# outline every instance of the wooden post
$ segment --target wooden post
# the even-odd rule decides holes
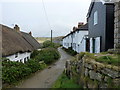
[[[51,31],[51,46],[52,44],[52,29]]]

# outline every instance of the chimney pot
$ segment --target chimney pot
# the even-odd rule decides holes
[[[30,30],[29,34],[32,36],[32,32]]]
[[[79,22],[78,24],[78,28],[79,28],[85,24],[83,22]]]
[[[74,31],[78,28],[74,26],[73,28],[73,32]]]
[[[20,32],[20,27],[16,24],[14,27],[15,31]]]

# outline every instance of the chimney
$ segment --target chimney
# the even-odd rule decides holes
[[[79,22],[78,24],[78,28],[79,28],[85,24],[83,22]]]
[[[14,27],[15,31],[20,32],[20,27],[16,24]]]
[[[32,36],[32,32],[30,30],[29,34]]]
[[[74,31],[78,28],[74,26],[73,28],[73,32]]]

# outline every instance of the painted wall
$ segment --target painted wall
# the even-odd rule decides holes
[[[102,46],[101,51],[105,51],[105,37],[106,39],[105,35],[106,23],[106,5],[103,5],[102,2],[95,2],[90,15],[88,19],[88,24],[89,22],[88,26],[89,30],[89,38],[91,38],[95,37],[93,38],[101,36],[102,38],[102,43],[101,46],[102,44],[101,48]],[[98,11],[96,12],[98,12],[98,24],[94,25],[94,12]]]
[[[70,35],[66,37],[63,39],[63,47],[69,49],[67,48],[71,47],[72,39],[72,35]]]
[[[69,35],[63,39],[63,47],[69,49],[67,48],[72,47],[73,50],[79,53],[81,52],[85,52],[86,48],[86,42],[84,38],[85,35],[88,35],[88,31],[79,31],[81,30],[77,31]]]
[[[11,61],[20,61],[18,62],[22,61],[24,63],[26,57],[26,62],[29,58],[30,59],[31,52],[27,52],[23,53],[19,53],[5,57],[7,58]]]
[[[89,33],[89,38],[102,37],[101,40],[101,51],[106,51],[111,48],[113,48],[113,37],[114,39],[113,35],[114,31],[113,33],[114,29],[114,5],[112,4],[102,4],[102,2],[95,2],[92,8],[92,10],[89,17],[88,16],[88,21],[89,25],[88,23]],[[98,11],[96,12],[98,12],[98,24],[94,25],[94,12]]]
[[[79,53],[81,52],[85,52],[86,48],[86,42],[84,38],[85,35],[88,35],[88,31],[77,31],[73,34],[75,34],[73,37],[73,42],[74,46],[73,44],[73,50]]]

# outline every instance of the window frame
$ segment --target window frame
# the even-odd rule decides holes
[[[94,20],[93,21],[94,25],[97,25],[98,23],[98,11],[95,11],[94,14],[94,18],[93,16]]]

